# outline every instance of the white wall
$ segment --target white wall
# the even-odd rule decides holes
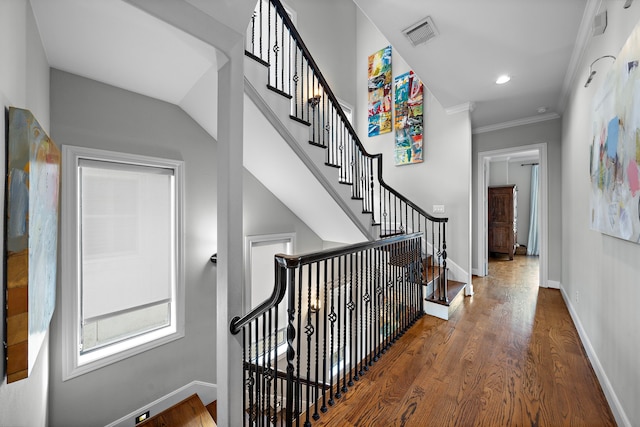
[[[356,101],[356,64],[359,58],[355,55],[356,43],[356,7],[353,2],[340,0],[286,0],[286,4],[297,12],[297,20],[296,27],[334,94],[339,98],[354,106]]]
[[[511,182],[516,185],[518,190],[517,195],[517,242],[522,245],[527,245],[529,226],[531,187],[531,166],[521,166],[522,162],[512,162],[509,162],[509,178]]]
[[[471,270],[470,250],[471,162],[471,126],[468,110],[449,115],[428,90],[428,78],[420,76],[426,82],[424,94],[424,124],[423,163],[399,166],[394,165],[394,131],[373,137],[368,137],[367,102],[367,92],[368,56],[384,47],[389,46],[388,42],[363,13],[358,10],[357,19],[357,79],[356,130],[367,151],[372,154],[383,153],[383,177],[388,184],[430,213],[434,204],[445,205],[445,216],[449,218],[447,229],[447,246],[448,258],[459,266],[466,273],[470,274]],[[410,65],[396,52],[392,50],[392,73],[394,77],[410,70]],[[466,276],[455,279],[466,280]]]
[[[603,82],[610,65],[604,61],[598,64],[598,72],[588,88],[584,88],[590,62],[603,55],[617,55],[640,18],[640,3],[635,1],[629,9],[624,9],[618,0],[603,1],[601,8],[608,10],[608,25],[605,33],[590,40],[579,67],[580,73],[573,84],[568,104],[563,117],[562,136],[562,224],[563,258],[561,287],[591,360],[620,425],[640,426],[640,371],[638,359],[640,352],[640,311],[637,306],[640,299],[640,245],[608,236],[590,229],[589,214],[589,147],[592,141],[591,112],[593,99]]]
[[[4,145],[0,152],[0,167],[5,177],[5,128],[4,109],[10,106],[29,109],[35,116],[43,128],[50,133],[49,104],[49,69],[30,4],[27,0],[1,0],[0,5],[0,90],[0,103],[3,108],[3,116],[0,122],[0,136]],[[49,372],[49,341],[46,337],[33,370],[28,378],[11,384],[7,384],[3,361],[0,370],[2,376],[0,384],[0,426],[43,426],[47,424],[47,407]],[[5,299],[3,291],[0,300],[0,336],[4,336],[5,320]],[[4,347],[0,346],[0,360],[4,361]],[[4,180],[0,192],[4,207]],[[0,274],[4,275],[4,263],[0,263]]]

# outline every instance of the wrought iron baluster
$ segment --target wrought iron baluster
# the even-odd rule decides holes
[[[323,318],[323,364],[322,362],[323,370],[323,384],[327,384],[327,357],[326,359],[327,351],[327,321],[328,317],[326,314]],[[323,260],[323,269],[324,273],[323,288],[323,306],[326,311],[327,303],[327,296],[328,292],[327,285],[329,281],[328,276],[328,265],[327,260]],[[323,387],[323,391],[322,404],[321,410],[323,413],[327,412],[326,387]]]
[[[317,421],[320,417],[318,412],[319,400],[319,385],[317,384],[319,381],[319,333],[316,329],[315,338],[315,378],[316,383],[315,387],[316,391],[313,419]],[[314,263],[316,275],[315,284],[316,284],[315,291],[315,325],[317,329],[319,326],[319,318],[321,309],[320,302],[320,263]]]

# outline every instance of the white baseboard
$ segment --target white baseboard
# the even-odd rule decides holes
[[[178,403],[195,393],[199,396],[205,406],[217,399],[217,385],[215,384],[198,381],[194,381],[148,404],[113,422],[104,427],[131,427],[135,426],[135,417],[149,410],[151,417]]]
[[[560,289],[561,289],[561,286],[559,281],[549,280],[547,282],[547,288]]]
[[[472,275],[475,275],[481,277],[481,273],[480,269],[476,268],[472,268]]]
[[[567,307],[571,317],[575,325],[580,338],[605,395],[618,425],[625,427],[633,427],[623,408],[605,372],[582,324],[572,304],[571,300],[568,296],[564,287],[560,284],[559,289]]]

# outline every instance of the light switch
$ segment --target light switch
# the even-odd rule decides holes
[[[445,206],[443,205],[433,205],[433,213],[438,214],[444,214],[445,212]]]

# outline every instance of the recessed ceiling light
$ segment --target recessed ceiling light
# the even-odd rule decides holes
[[[496,81],[496,84],[500,84],[499,85],[507,83],[511,78],[510,76],[505,74],[498,77]]]

